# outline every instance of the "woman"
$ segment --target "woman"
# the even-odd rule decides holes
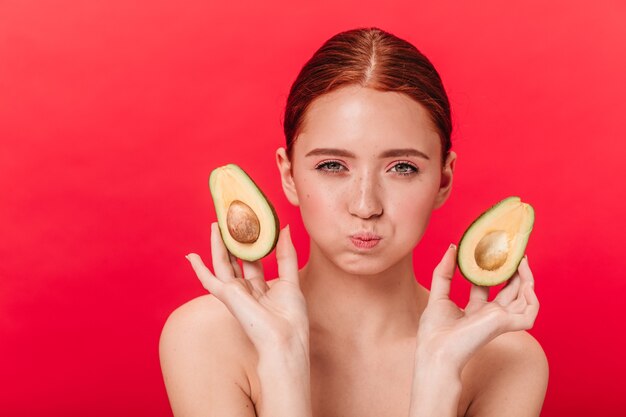
[[[344,32],[329,39],[303,67],[289,94],[284,122],[287,147],[275,151],[285,197],[300,209],[310,240],[310,259],[300,271],[288,227],[282,229],[276,249],[279,277],[265,282],[261,261],[239,263],[222,244],[216,222],[212,226],[211,248],[214,272],[207,268],[196,253],[187,257],[204,287],[211,293],[193,300],[178,308],[167,320],[160,341],[161,365],[170,402],[176,416],[386,416],[539,416],[547,385],[548,367],[544,352],[535,339],[523,330],[532,328],[539,306],[526,257],[515,275],[490,303],[487,288],[472,286],[469,304],[462,310],[449,299],[450,284],[456,265],[456,248],[451,245],[434,271],[430,292],[417,282],[412,269],[412,253],[426,229],[432,211],[444,204],[450,193],[456,156],[450,149],[451,120],[448,99],[436,69],[413,45],[375,27]]]

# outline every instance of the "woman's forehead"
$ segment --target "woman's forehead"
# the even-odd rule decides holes
[[[296,142],[300,142],[298,148],[306,154],[316,149],[343,149],[356,156],[366,154],[379,153],[393,149],[416,149],[421,152],[434,157],[440,143],[439,135],[432,122],[427,111],[421,104],[404,94],[395,92],[385,92],[358,86],[351,86],[339,89],[319,97],[311,103],[304,118],[304,122]]]

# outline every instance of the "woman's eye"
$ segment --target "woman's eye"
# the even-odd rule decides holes
[[[328,173],[332,173],[339,172],[343,165],[336,161],[327,161],[316,166],[315,169],[321,171],[319,172]]]
[[[323,173],[337,173],[342,171],[344,167],[340,162],[336,161],[326,161],[316,166],[315,169]],[[403,162],[397,164],[392,168],[392,172],[396,172],[398,175],[405,176],[409,176],[419,172],[418,168],[413,165],[408,163]],[[393,168],[397,168],[401,168],[394,171]]]
[[[418,172],[419,171],[417,167],[413,166],[412,164],[406,163],[401,163],[395,164],[393,168],[400,167],[402,167],[399,172],[398,170],[394,171],[396,172],[400,175],[404,176],[408,176]]]

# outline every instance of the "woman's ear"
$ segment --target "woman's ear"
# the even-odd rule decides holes
[[[451,191],[456,160],[456,154],[454,151],[450,151],[444,165],[442,169],[441,175],[440,186],[437,195],[435,203],[434,209],[441,207],[448,198]]]
[[[299,201],[296,190],[295,184],[292,173],[292,166],[284,148],[281,147],[276,150],[276,162],[280,173],[283,190],[289,202],[295,206],[299,206]]]

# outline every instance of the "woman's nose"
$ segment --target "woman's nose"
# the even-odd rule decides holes
[[[361,218],[367,219],[373,216],[380,216],[383,211],[382,197],[381,192],[382,190],[378,181],[373,175],[369,176],[364,175],[358,178],[355,183],[353,188],[354,192],[349,201],[350,213]]]

